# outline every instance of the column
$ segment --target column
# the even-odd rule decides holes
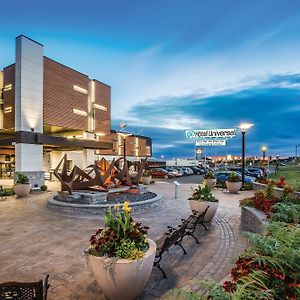
[[[43,45],[40,44],[22,35],[16,38],[16,52],[15,75],[15,132],[21,131],[43,133]],[[38,189],[44,183],[43,160],[43,145],[24,143],[17,143],[15,146],[16,172],[15,177],[18,173],[22,173],[28,176],[33,189]]]

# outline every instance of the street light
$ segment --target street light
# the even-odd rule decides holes
[[[241,129],[242,135],[242,184],[244,187],[245,175],[245,134],[247,129],[251,128],[254,124],[248,123],[243,123],[238,127]]]
[[[132,135],[131,133],[127,133],[119,132],[117,133],[123,137],[123,150],[124,162],[126,158],[126,139],[127,137]]]
[[[263,156],[263,160],[265,160],[266,150],[267,152],[267,147],[266,146],[262,146],[261,149]]]

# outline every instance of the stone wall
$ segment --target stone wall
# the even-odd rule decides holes
[[[265,191],[267,189],[267,185],[265,184],[260,183],[256,182],[254,182],[253,185],[253,189],[256,190],[261,190]],[[274,191],[277,196],[280,197],[282,196],[282,193],[283,189],[282,188],[274,187]],[[300,192],[295,192],[293,193],[295,197],[300,197]]]
[[[243,230],[252,232],[257,233],[263,233],[264,231],[264,226],[267,222],[267,218],[265,214],[261,211],[257,209],[252,207],[242,206],[241,211],[242,209],[241,220],[241,229]]]

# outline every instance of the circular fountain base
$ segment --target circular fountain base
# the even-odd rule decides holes
[[[49,198],[48,203],[49,208],[65,213],[83,214],[101,214],[116,205],[121,207],[125,201],[128,201],[132,210],[141,210],[160,205],[163,200],[161,195],[150,192],[142,186],[131,188],[127,187],[123,188],[113,189],[108,192],[100,191],[80,190],[74,191],[71,195],[66,192],[58,192],[58,194]]]

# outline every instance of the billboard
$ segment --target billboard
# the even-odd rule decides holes
[[[233,128],[229,129],[219,129],[199,130],[185,130],[186,138],[190,139],[194,139],[209,138],[224,138],[222,139],[229,138],[235,138],[237,133],[237,129]]]
[[[203,140],[196,140],[196,147],[199,146],[226,146],[226,139],[210,139],[206,140],[202,139]]]

